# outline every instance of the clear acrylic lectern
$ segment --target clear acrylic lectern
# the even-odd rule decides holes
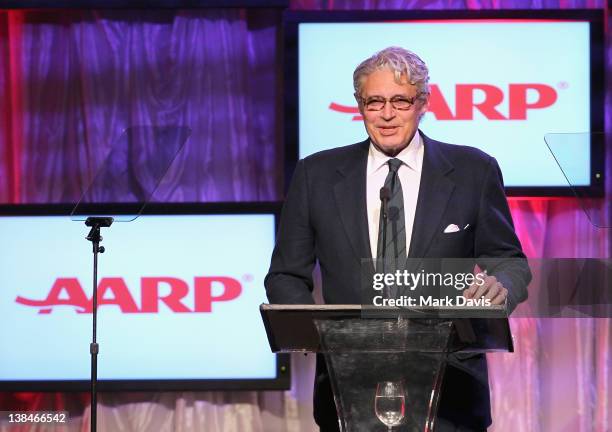
[[[361,305],[264,305],[260,307],[272,352],[316,352],[324,355],[331,379],[341,432],[362,431],[434,431],[438,399],[448,354],[458,352],[513,351],[513,346],[509,326],[503,307],[489,307],[488,316],[497,311],[498,318],[451,318],[462,314],[456,307],[442,308],[435,311],[411,309],[409,314],[403,314],[395,309],[384,315],[368,318]]]

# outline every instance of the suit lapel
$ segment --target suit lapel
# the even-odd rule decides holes
[[[348,156],[342,165],[337,168],[339,179],[334,186],[334,194],[341,220],[355,254],[358,259],[371,257],[368,227],[366,193],[366,175],[369,139],[357,146],[354,154]]]
[[[443,155],[439,143],[426,137],[421,133],[424,145],[424,157],[415,217],[408,258],[420,258],[425,257],[434,236],[440,228],[441,219],[455,187],[455,183],[446,176],[453,170],[453,166]]]
[[[451,163],[444,157],[438,142],[430,139],[420,132],[424,142],[424,157],[414,224],[408,258],[415,258],[425,257],[434,236],[439,229],[442,217],[455,187],[455,183],[446,176],[454,169]],[[354,154],[349,155],[343,164],[337,168],[339,179],[333,189],[339,215],[354,252],[358,259],[371,258],[371,251],[368,228],[366,193],[366,178],[369,138],[358,145]]]

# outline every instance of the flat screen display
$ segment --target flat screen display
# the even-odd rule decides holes
[[[247,382],[265,387],[279,378],[277,356],[270,351],[258,307],[266,301],[263,283],[274,243],[275,229],[275,212],[256,213],[144,215],[130,223],[116,223],[102,230],[104,253],[99,256],[98,291],[98,341],[100,345],[98,377],[101,381],[146,381],[163,387],[159,382],[180,381],[215,382],[216,387]],[[46,383],[88,380],[90,375],[89,345],[92,331],[92,244],[84,239],[88,227],[65,216],[0,216],[0,234],[4,250],[0,264],[0,351],[0,383]]]
[[[568,187],[568,182],[545,143],[544,136],[551,133],[587,133],[598,127],[602,114],[591,111],[601,103],[594,92],[600,82],[593,70],[598,62],[593,59],[593,24],[589,19],[494,18],[490,16],[479,19],[433,17],[414,19],[382,14],[377,18],[360,16],[324,14],[303,19],[296,15],[292,22],[297,42],[297,91],[298,157],[302,158],[319,151],[362,141],[367,137],[353,93],[352,73],[359,63],[379,50],[391,46],[404,47],[417,53],[430,68],[430,109],[419,126],[428,137],[445,142],[477,147],[496,158],[502,170],[506,187],[512,190],[534,194]],[[576,162],[570,176],[575,186],[590,187],[601,178],[601,172],[593,167],[601,157],[587,139],[566,148]]]

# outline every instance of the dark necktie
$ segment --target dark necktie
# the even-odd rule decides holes
[[[390,192],[390,198],[388,203],[386,235],[383,236],[383,209],[381,206],[378,241],[377,257],[380,261],[383,256],[383,237],[385,237],[386,243],[384,246],[384,272],[393,273],[399,269],[403,269],[406,261],[406,239],[403,195],[401,183],[398,175],[398,171],[402,163],[400,159],[395,158],[388,160],[389,172],[385,180],[384,186],[388,188]]]

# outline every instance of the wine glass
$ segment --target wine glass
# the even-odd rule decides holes
[[[403,381],[384,381],[377,384],[375,403],[375,412],[379,420],[388,427],[388,432],[392,431],[392,428],[402,423],[405,415],[405,395]]]

